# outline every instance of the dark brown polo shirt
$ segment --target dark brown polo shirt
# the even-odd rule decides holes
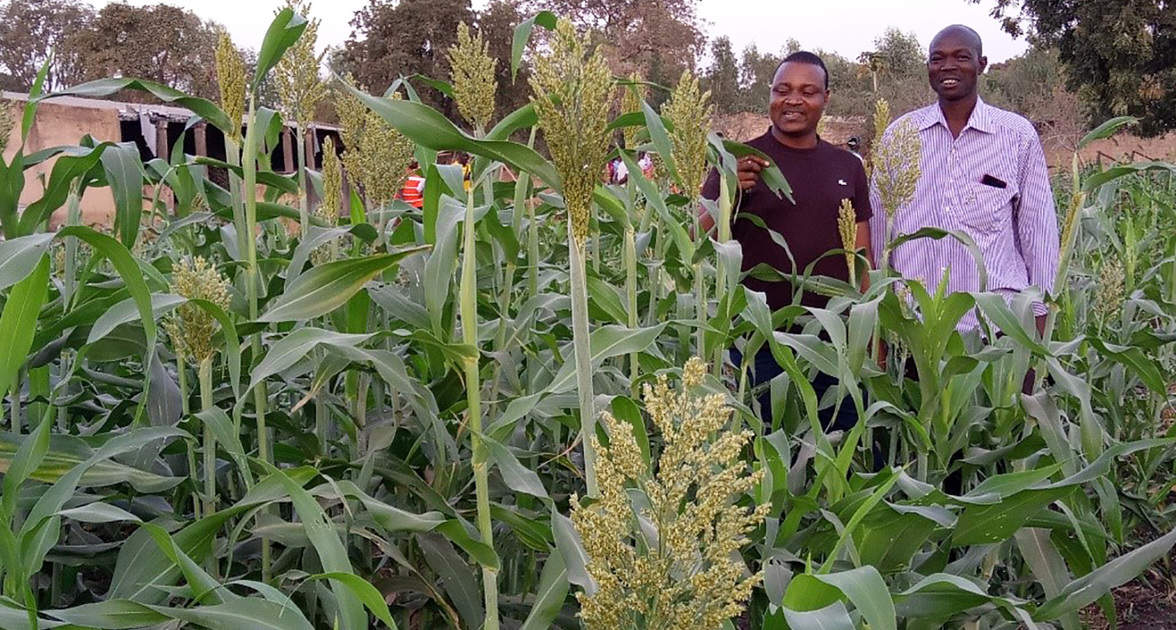
[[[787,274],[792,272],[791,263],[786,252],[775,243],[766,231],[740,216],[751,214],[759,216],[767,226],[784,237],[795,260],[797,274],[802,274],[807,266],[827,252],[842,247],[837,224],[838,210],[843,199],[851,199],[859,223],[872,217],[867,180],[862,163],[857,157],[822,140],[813,149],[794,149],[786,147],[774,138],[769,128],[767,133],[746,143],[765,153],[775,162],[790,185],[795,203],[778,197],[761,181],[738,197],[731,234],[742,246],[744,272],[763,262]],[[748,288],[765,293],[769,307],[774,310],[792,304],[793,287],[787,282],[773,282],[747,277],[743,282]],[[843,255],[823,257],[814,267],[813,275],[821,275],[848,281],[848,270]],[[716,200],[719,192],[719,173],[713,169],[703,187],[703,197]],[[800,300],[804,306],[825,307],[829,298],[806,290]]]

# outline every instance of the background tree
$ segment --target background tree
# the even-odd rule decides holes
[[[546,9],[569,17],[578,28],[592,31],[614,74],[622,77],[637,72],[651,82],[668,87],[674,85],[682,71],[693,66],[702,53],[706,43],[697,14],[697,0],[662,0],[655,2],[640,0],[528,0],[524,5],[527,12]],[[658,105],[669,93],[654,89],[649,96],[650,103]]]
[[[516,77],[512,78],[510,63],[514,27],[525,19],[515,3],[505,0],[492,0],[485,8],[477,14],[476,25],[484,41],[488,43],[490,57],[499,60],[496,69],[496,78],[499,91],[497,101],[499,117],[526,105],[529,101],[528,79],[530,75],[529,67],[524,61]]]
[[[712,63],[705,76],[705,89],[710,91],[712,95],[712,100],[718,113],[725,114],[740,111],[742,96],[740,82],[740,69],[729,38],[725,36],[720,36],[713,41],[711,47]]]
[[[141,7],[116,3],[105,6],[87,28],[69,39],[69,47],[77,57],[82,81],[114,76],[134,77],[155,81],[198,96],[209,98],[217,98],[214,52],[221,25],[201,20],[194,12],[163,4]],[[136,98],[132,92],[125,98]]]
[[[1176,8],[1170,0],[1011,0],[999,0],[991,13],[1003,21],[1005,30],[1014,35],[1029,34],[1058,49],[1060,60],[1067,66],[1070,88],[1078,91],[1094,123],[1116,115],[1132,115],[1142,118],[1141,131],[1146,134],[1157,134],[1176,127],[1176,37]]]
[[[31,88],[37,73],[51,52],[56,52],[46,80],[46,90],[54,90],[78,82],[78,57],[66,43],[73,35],[86,30],[94,17],[94,11],[89,5],[78,0],[11,0],[0,3],[0,88],[17,91],[26,91]]]
[[[356,12],[351,23],[353,31],[334,64],[351,73],[356,81],[374,93],[382,93],[399,77],[409,77],[417,73],[436,79],[443,79],[449,75],[449,65],[445,52],[456,40],[457,25],[461,22],[473,23],[474,16],[469,0],[401,0],[394,4],[381,0],[370,0],[369,4]],[[457,116],[456,108],[452,101],[434,90],[424,89],[419,92],[422,100],[440,110],[452,119]]]

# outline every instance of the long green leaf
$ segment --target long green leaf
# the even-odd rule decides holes
[[[16,379],[20,369],[26,360],[37,329],[38,316],[47,296],[49,283],[49,258],[43,255],[39,263],[30,275],[13,287],[0,315],[0,395],[8,392],[16,383]]]
[[[391,253],[327,263],[299,276],[258,320],[264,322],[305,321],[324,315],[343,305],[370,280],[407,256],[427,250],[427,245],[407,248]]]

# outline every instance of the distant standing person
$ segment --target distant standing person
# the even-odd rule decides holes
[[[912,201],[895,212],[894,234],[886,235],[886,222],[876,182],[871,186],[871,200],[876,212],[871,222],[874,254],[880,256],[888,239],[929,227],[963,231],[975,241],[984,257],[989,288],[1010,298],[1032,285],[1045,293],[1052,291],[1058,263],[1059,243],[1057,220],[1044,153],[1034,126],[1021,116],[989,105],[978,97],[978,78],[987,65],[980,36],[971,28],[956,24],[940,31],[931,41],[927,66],[930,85],[938,96],[938,102],[904,115],[890,125],[879,142],[886,143],[897,126],[909,120],[917,130],[921,143],[921,176]],[[891,253],[890,265],[904,277],[920,281],[929,292],[935,290],[947,269],[947,292],[972,292],[981,289],[974,261],[965,246],[952,238],[919,239],[902,244]],[[1047,306],[1039,302],[1033,306],[1039,332],[1043,332]],[[974,311],[961,320],[960,329],[975,329],[979,324]]]
[[[769,163],[757,156],[740,157],[737,167],[740,191],[735,216],[755,215],[786,240],[795,266],[770,233],[749,220],[734,220],[731,236],[742,245],[744,271],[764,262],[785,274],[802,273],[814,261],[813,274],[849,281],[848,268],[843,256],[824,256],[830,251],[843,247],[837,221],[842,202],[849,199],[855,214],[857,248],[869,250],[870,242],[868,220],[872,214],[863,164],[849,152],[834,146],[819,137],[816,130],[830,96],[828,70],[818,55],[803,51],[790,54],[779,66],[772,81],[768,111],[771,124],[766,132],[746,143],[771,157],[791,186],[794,202],[779,197],[763,182],[760,173]],[[747,276],[742,283],[748,288],[765,293],[768,306],[773,310],[792,304],[794,288],[789,282],[769,282]],[[752,385],[763,384],[783,372],[766,347],[752,358]],[[828,408],[820,413],[823,427],[847,430],[858,421],[852,404],[842,404],[836,419]],[[804,290],[799,297],[801,305],[820,308],[827,306],[828,297]],[[719,172],[712,171],[703,188],[703,196],[711,200],[719,197]],[[837,382],[835,378],[819,372],[812,383],[818,397]],[[765,422],[770,425],[770,397],[766,393],[758,399]],[[701,217],[701,228],[710,231],[714,219],[704,211]]]

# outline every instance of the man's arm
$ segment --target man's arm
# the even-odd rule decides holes
[[[1057,219],[1048,171],[1042,146],[1035,132],[1030,129],[1022,160],[1019,187],[1020,198],[1014,218],[1017,232],[1017,244],[1026,267],[1029,283],[1048,295],[1054,290],[1054,281],[1058,270],[1059,242]],[[1044,303],[1035,303],[1033,307],[1039,333],[1044,332],[1044,319],[1048,309]]]

